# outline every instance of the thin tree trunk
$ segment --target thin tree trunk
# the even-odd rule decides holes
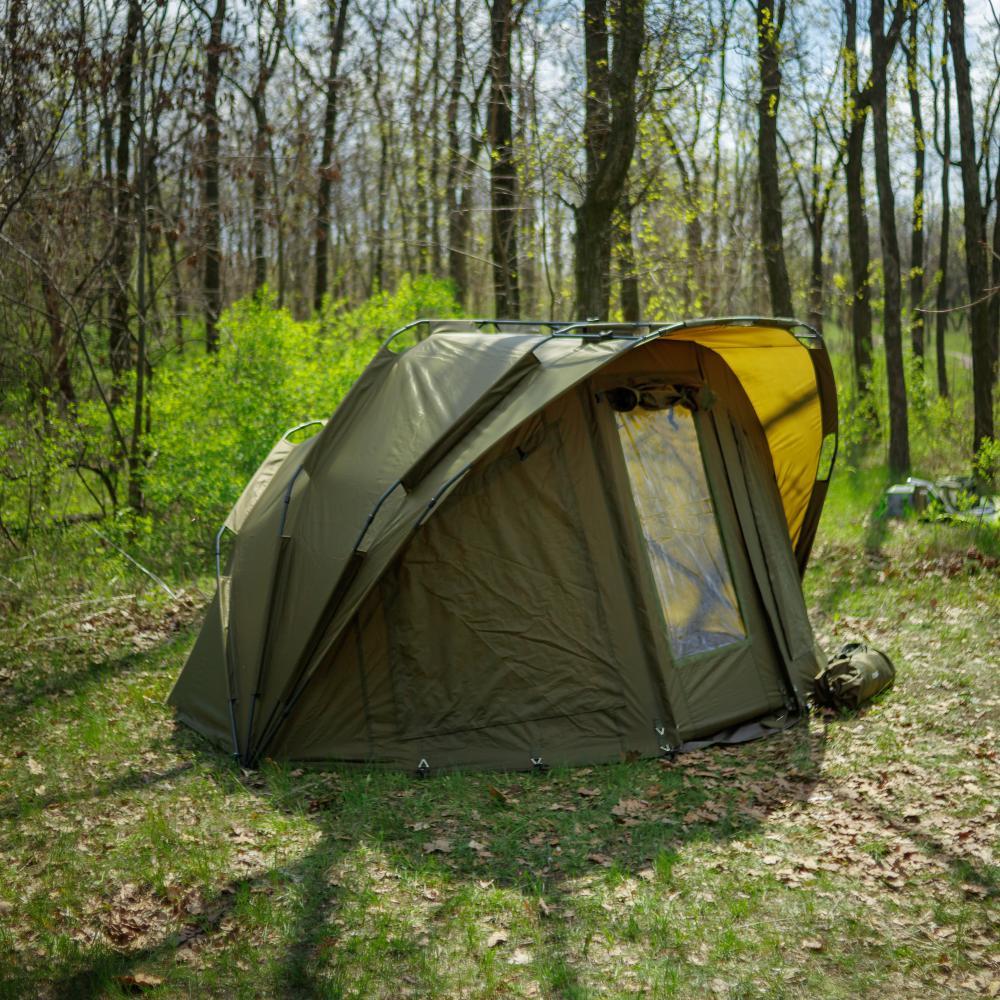
[[[430,213],[431,270],[435,277],[440,277],[442,273],[442,248],[440,190],[440,171],[441,163],[439,102],[440,104],[442,25],[440,1],[434,3],[434,39],[431,69],[432,87],[430,112],[432,125],[429,131],[431,143],[431,158],[428,182],[430,202]]]
[[[773,0],[757,0],[757,54],[761,86],[758,108],[758,144],[759,190],[761,209],[761,242],[767,273],[772,313],[776,316],[792,317],[793,313],[792,297],[783,246],[783,220],[777,149],[778,137],[777,123],[781,89],[780,38],[785,12],[785,0],[779,0],[776,13]]]
[[[315,272],[313,299],[313,308],[317,313],[321,308],[328,288],[329,272],[330,216],[331,194],[333,181],[339,177],[339,170],[333,160],[333,149],[338,109],[339,83],[338,74],[339,60],[343,48],[347,18],[348,0],[327,0],[330,35],[328,72],[326,84],[326,98],[317,195],[315,254],[314,258]]]
[[[943,85],[943,96],[941,166],[941,226],[939,250],[939,271],[936,298],[936,328],[935,337],[938,396],[948,397],[949,393],[946,358],[946,344],[948,289],[951,208],[950,202],[951,130],[951,98],[950,75],[948,64],[949,34],[947,4],[943,8],[943,32],[941,63],[941,73]]]
[[[853,372],[856,393],[861,396],[869,393],[873,351],[872,340],[872,318],[869,279],[870,262],[868,221],[864,198],[864,136],[868,109],[859,89],[857,45],[857,0],[844,0],[846,22],[845,59],[845,101],[849,118],[845,170],[845,180],[848,221],[848,243],[852,283],[852,304],[851,313]]]
[[[255,125],[252,192],[253,255],[254,256],[253,291],[256,296],[260,293],[267,281],[267,258],[265,240],[265,200],[268,186],[267,181],[268,168],[267,159],[267,119],[263,93],[259,93],[254,100],[254,111]]]
[[[517,171],[514,156],[513,139],[511,46],[513,29],[513,13],[511,0],[493,0],[491,19],[490,87],[488,129],[490,145],[491,237],[495,313],[498,318],[517,318],[520,314],[517,236]]]
[[[811,249],[810,264],[809,311],[809,322],[818,332],[823,333],[824,309],[823,239],[825,212],[817,210],[814,202],[814,213],[808,221]]]
[[[132,94],[135,47],[141,20],[141,7],[138,0],[130,0],[116,83],[119,120],[118,140],[115,155],[115,208],[109,308],[109,357],[112,374],[112,400],[118,403],[122,398],[124,374],[129,370],[131,360],[129,321],[129,293],[132,257],[132,211],[134,199],[129,176],[132,124]]]
[[[896,476],[909,472],[910,462],[907,401],[902,344],[902,296],[900,254],[896,226],[894,193],[892,188],[887,105],[887,63],[890,51],[884,40],[884,0],[871,0],[870,29],[873,66],[871,96],[875,153],[875,170],[878,195],[883,274],[883,334],[886,357],[889,412],[889,471]]]
[[[54,382],[58,389],[61,405],[65,406],[76,402],[76,395],[74,390],[68,358],[67,339],[60,300],[51,275],[47,267],[42,267],[40,277],[47,322],[50,330],[49,351],[49,367]]]
[[[973,451],[977,452],[984,439],[992,438],[994,430],[992,404],[994,373],[994,357],[990,327],[990,307],[986,297],[989,278],[986,241],[986,222],[981,196],[977,158],[970,66],[965,43],[965,0],[947,0],[949,12],[949,35],[954,67],[961,159],[966,257],[971,309],[971,338],[973,369],[973,398],[974,408]]]
[[[632,208],[629,202],[627,188],[623,194],[616,218],[617,255],[620,279],[620,294],[622,317],[625,322],[639,322],[641,317],[640,294],[632,225]]]
[[[914,144],[914,188],[910,243],[910,276],[909,281],[911,345],[914,356],[923,359],[925,353],[924,334],[924,317],[921,311],[924,305],[925,236],[924,221],[924,184],[926,151],[918,79],[918,7],[913,5],[909,13],[909,31],[907,43],[907,76]]]
[[[203,284],[205,319],[205,340],[207,353],[213,353],[219,349],[218,323],[221,312],[221,225],[220,202],[220,155],[221,128],[217,102],[221,74],[222,40],[226,14],[226,0],[217,0],[211,20],[207,45],[203,108],[205,131],[205,146],[203,172],[204,232],[204,261]]]
[[[461,157],[458,118],[465,59],[463,5],[463,0],[454,0],[453,22],[454,40],[454,56],[449,86],[449,96],[446,114],[446,127],[448,139],[448,154],[446,172],[446,204],[448,219],[448,254],[449,276],[454,288],[457,301],[464,305],[467,289],[467,276],[465,247],[460,245],[461,233],[461,218],[459,214],[458,193],[461,168]]]
[[[144,509],[144,481],[145,461],[143,441],[147,363],[147,297],[146,274],[148,247],[148,188],[149,170],[146,125],[147,49],[144,27],[141,33],[139,88],[139,126],[137,168],[137,221],[138,225],[136,294],[137,342],[135,397],[133,401],[133,425],[128,460],[129,477],[128,488],[129,506],[136,515],[142,514]]]
[[[410,150],[413,160],[413,181],[416,195],[415,202],[416,225],[415,230],[417,265],[418,272],[424,274],[428,273],[430,261],[428,175],[425,159],[425,124],[422,103],[423,92],[427,79],[422,73],[423,39],[423,28],[427,8],[421,4],[416,11],[416,27],[413,42],[413,74],[410,91],[409,119],[410,123]]]

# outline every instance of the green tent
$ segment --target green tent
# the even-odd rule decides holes
[[[800,716],[820,661],[799,584],[819,520],[835,450],[837,414],[832,370],[820,335],[792,320],[728,319],[649,325],[421,321],[404,329],[419,339],[399,352],[387,340],[327,423],[305,441],[282,438],[249,483],[220,532],[230,549],[201,633],[169,698],[181,719],[252,766],[263,758],[365,763],[425,771],[459,767],[525,768],[656,755],[717,741],[740,741],[786,727]]]

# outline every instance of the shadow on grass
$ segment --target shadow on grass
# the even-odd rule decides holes
[[[486,886],[518,895],[534,917],[533,969],[545,996],[574,998],[586,994],[570,939],[574,928],[565,917],[583,881],[606,880],[611,884],[650,875],[669,884],[671,866],[688,844],[700,841],[725,842],[751,835],[776,810],[811,797],[825,752],[825,732],[801,725],[776,737],[737,747],[721,747],[684,755],[670,762],[639,761],[533,774],[489,773],[448,774],[421,781],[409,775],[358,768],[307,772],[268,762],[259,773],[236,772],[232,761],[183,729],[175,735],[176,751],[185,757],[201,757],[199,769],[231,792],[238,779],[247,792],[278,812],[309,822],[320,835],[312,849],[290,864],[272,867],[206,895],[203,914],[148,948],[119,953],[108,947],[82,949],[65,959],[65,973],[51,983],[55,995],[85,998],[106,995],[121,977],[170,958],[180,946],[210,945],[239,900],[278,883],[285,888],[291,915],[282,954],[248,983],[262,996],[329,997],[366,993],[355,974],[377,960],[381,987],[398,971],[400,992],[418,996],[439,991],[433,946],[455,917],[447,897]],[[376,901],[336,874],[341,866],[365,880],[373,856],[404,884],[441,885],[442,903],[427,907],[418,927],[413,914],[386,912],[380,945],[366,939],[365,918]],[[614,815],[611,810],[624,799],[639,802],[632,815]],[[428,853],[429,842],[444,837],[449,843],[446,853]],[[505,969],[509,956],[499,948],[494,957]],[[539,919],[540,898],[552,913]]]
[[[61,701],[74,696],[87,688],[104,683],[113,676],[127,673],[141,667],[148,667],[150,655],[169,656],[178,646],[190,643],[191,631],[184,628],[151,650],[133,650],[121,652],[107,659],[94,659],[94,654],[60,654],[59,660],[84,661],[70,670],[57,666],[52,670],[35,672],[26,671],[24,676],[19,676],[16,686],[0,687],[0,727],[9,726],[20,717],[47,701]]]

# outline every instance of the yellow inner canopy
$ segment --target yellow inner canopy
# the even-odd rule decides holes
[[[813,490],[822,444],[822,418],[817,382],[809,351],[790,332],[770,327],[730,327],[697,328],[679,331],[669,338],[694,342],[719,354],[739,379],[763,427],[770,450],[792,544],[797,543],[805,514]]]

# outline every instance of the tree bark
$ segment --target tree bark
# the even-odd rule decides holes
[[[465,57],[463,0],[454,0],[453,22],[454,40],[454,55],[449,86],[449,95],[446,113],[446,128],[448,139],[448,154],[446,170],[446,208],[448,220],[448,272],[458,302],[464,305],[467,291],[467,276],[465,247],[461,244],[462,234],[461,218],[459,214],[459,185],[462,165],[458,121]]]
[[[948,292],[947,287],[949,267],[951,210],[950,203],[951,131],[951,92],[948,59],[949,42],[948,9],[946,3],[943,7],[943,33],[941,63],[941,73],[943,86],[942,145],[939,151],[942,160],[941,193],[941,226],[939,248],[938,282],[936,296],[936,321],[935,342],[938,395],[945,399],[949,394],[946,354],[946,343]]]
[[[284,38],[286,7],[285,0],[278,0],[275,7],[273,31],[270,39],[265,43],[262,30],[258,30],[258,52],[259,64],[255,86],[250,102],[254,117],[255,128],[252,187],[253,249],[254,259],[253,291],[255,295],[260,293],[267,281],[267,258],[265,236],[266,199],[270,169],[269,157],[270,147],[267,107],[267,89],[276,69]]]
[[[757,54],[761,88],[758,104],[758,177],[760,203],[761,241],[768,281],[772,313],[776,316],[791,317],[793,312],[792,296],[784,252],[782,203],[778,165],[778,131],[777,127],[781,88],[780,39],[785,13],[785,1],[779,0],[776,12],[773,0],[757,0]]]
[[[983,440],[994,437],[992,402],[994,374],[994,354],[991,339],[988,291],[989,272],[987,263],[986,222],[981,196],[977,156],[970,67],[965,40],[965,0],[947,0],[949,13],[949,34],[953,63],[958,118],[964,210],[964,223],[967,271],[971,304],[971,339],[973,370],[973,400],[974,406],[973,451],[977,453]]]
[[[924,305],[925,236],[924,221],[924,186],[926,149],[919,90],[918,69],[918,7],[914,4],[908,14],[907,65],[907,80],[913,130],[914,154],[914,189],[910,241],[910,273],[909,282],[911,346],[914,356],[923,359],[925,354],[924,333],[924,317],[921,311]]]
[[[618,0],[614,11],[612,56],[608,61],[607,0],[585,0],[586,110],[585,120],[586,178],[583,200],[574,210],[576,226],[575,257],[576,314],[579,319],[606,320],[610,304],[610,263],[613,214],[618,206],[631,164],[637,132],[635,89],[640,60],[645,42],[645,0]]]
[[[498,318],[518,318],[520,313],[518,270],[517,223],[517,175],[513,143],[511,44],[513,31],[513,12],[511,0],[493,0],[491,19],[490,87],[488,129],[490,146],[491,240],[495,313]]]
[[[315,272],[313,299],[313,309],[318,312],[327,293],[329,276],[330,212],[332,184],[339,176],[338,166],[333,162],[333,149],[338,109],[339,83],[338,74],[339,60],[343,48],[347,20],[348,0],[327,0],[330,33],[328,73],[326,84],[326,97],[317,194],[317,213],[314,260]]]
[[[868,221],[864,197],[864,137],[868,108],[859,88],[857,45],[857,0],[844,0],[846,27],[845,52],[845,100],[848,116],[845,171],[845,182],[848,218],[848,243],[852,283],[852,299],[851,316],[853,372],[856,393],[861,396],[869,393],[873,351],[872,340],[872,318],[869,281],[870,262]]]
[[[129,294],[132,254],[132,212],[134,199],[129,174],[133,116],[132,111],[132,96],[135,48],[141,21],[141,6],[138,0],[130,0],[116,81],[119,124],[115,160],[115,206],[109,306],[109,358],[112,375],[112,400],[117,403],[122,397],[124,376],[131,366],[129,322]]]
[[[875,167],[878,196],[883,275],[883,334],[886,358],[889,413],[889,472],[896,476],[906,474],[910,467],[907,400],[902,345],[902,295],[900,253],[896,227],[894,194],[892,186],[887,105],[887,64],[891,52],[884,37],[884,0],[872,0],[869,23],[873,64],[871,93],[875,154]]]
[[[633,209],[629,201],[627,187],[625,188],[617,214],[617,255],[619,271],[620,299],[622,317],[625,322],[639,322],[641,317],[640,293],[632,224],[632,215]]]
[[[221,312],[221,225],[220,202],[220,157],[221,127],[217,101],[221,74],[222,40],[226,14],[226,0],[217,0],[211,19],[207,45],[203,105],[205,140],[203,175],[204,231],[204,260],[203,283],[206,351],[212,354],[218,350],[218,323]]]

